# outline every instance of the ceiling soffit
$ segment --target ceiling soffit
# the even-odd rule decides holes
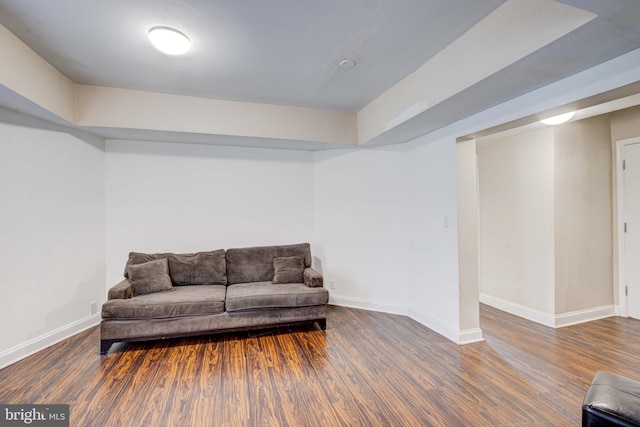
[[[385,91],[357,112],[212,99],[200,96],[189,96],[79,84],[58,70],[5,28],[0,27],[0,55],[14,59],[0,70],[0,102],[4,107],[89,130],[101,136],[117,135],[126,139],[127,131],[135,139],[153,138],[166,131],[165,139],[217,144],[224,144],[225,137],[236,141],[231,145],[273,146],[289,148],[320,149],[404,142],[633,50],[640,46],[640,31],[630,31],[628,22],[618,22],[612,15],[600,16],[565,4],[578,2],[542,0],[535,2],[509,0],[491,11],[485,18],[434,55],[416,70]],[[622,7],[623,12],[640,14],[640,7],[630,11]],[[536,34],[535,28],[545,28],[544,34]],[[620,28],[619,33],[612,33],[612,28]]]

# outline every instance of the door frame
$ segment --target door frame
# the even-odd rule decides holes
[[[626,281],[625,272],[624,226],[625,218],[625,204],[624,199],[625,193],[623,169],[623,155],[625,146],[640,143],[640,137],[635,137],[616,141],[615,146],[616,179],[615,183],[616,203],[616,219],[615,230],[617,238],[617,282],[618,296],[617,313],[619,316],[628,317],[628,298],[625,292]]]

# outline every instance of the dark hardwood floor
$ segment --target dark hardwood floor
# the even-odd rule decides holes
[[[486,342],[459,346],[406,317],[340,307],[329,307],[327,331],[309,326],[259,332],[218,335],[197,338],[115,345],[107,356],[99,356],[99,333],[94,327],[0,371],[0,403],[70,403],[71,426],[473,426],[580,426],[581,402],[594,373],[601,368],[640,380],[640,321],[615,317],[555,330],[482,306],[480,319]]]

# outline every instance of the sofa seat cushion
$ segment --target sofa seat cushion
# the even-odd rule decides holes
[[[193,285],[176,287],[172,290],[136,296],[128,299],[116,299],[107,301],[102,308],[102,319],[154,319],[222,313],[225,309],[225,302],[226,286],[220,285]]]
[[[257,282],[236,284],[228,286],[226,301],[226,308],[228,312],[247,310],[274,308],[285,308],[324,305],[328,303],[329,295],[327,290],[323,288],[312,288],[308,287],[302,283],[288,283],[276,285],[270,282]]]

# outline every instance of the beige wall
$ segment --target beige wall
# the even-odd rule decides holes
[[[541,131],[493,141],[478,145],[480,225],[480,292],[508,303],[526,307],[539,312],[550,314],[554,313],[554,272],[553,175],[553,134],[550,128]]]
[[[478,234],[478,184],[476,146],[476,140],[457,141],[456,148],[458,221],[458,249],[460,300],[460,330],[465,331],[479,328],[479,308],[478,299],[479,295]]]
[[[618,111],[611,114],[611,138],[613,142],[620,140],[636,137],[640,136],[640,106],[630,108]]]
[[[560,314],[613,304],[612,201],[610,124],[608,114],[559,126],[554,128],[554,175],[555,267],[555,313]]]
[[[555,316],[612,305],[614,300],[612,213],[613,209],[611,136],[613,129],[608,114],[531,133],[483,142],[478,145],[480,188],[480,293],[510,305],[522,306],[531,311]],[[632,119],[626,113],[618,117],[618,132],[628,132]],[[551,325],[557,321],[552,317],[546,319]]]

